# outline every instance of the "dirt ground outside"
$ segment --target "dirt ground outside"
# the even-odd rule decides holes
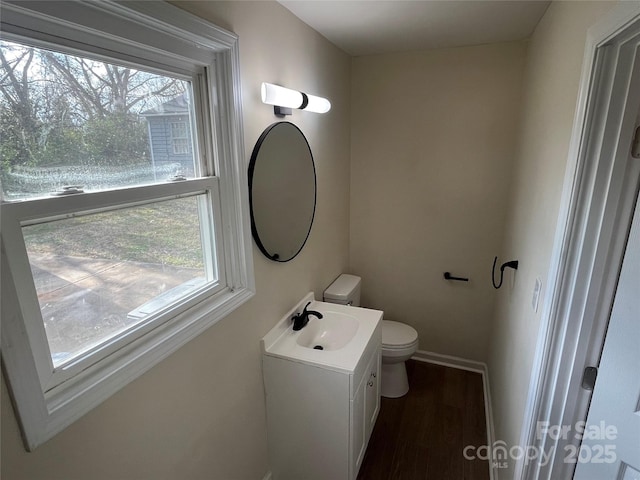
[[[25,226],[22,230],[46,332],[54,363],[59,363],[129,328],[173,301],[204,284],[205,273],[200,203],[197,197],[186,197],[98,213],[83,215]]]
[[[163,306],[178,289],[183,293],[204,283],[203,270],[194,268],[183,268],[167,265],[125,261],[101,260],[79,257],[47,255],[31,255],[30,259],[34,281],[38,295],[46,333],[54,363],[63,361],[121,332],[134,325],[158,308]]]

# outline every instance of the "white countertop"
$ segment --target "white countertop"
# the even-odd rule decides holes
[[[317,366],[347,373],[353,373],[383,315],[382,311],[342,305],[318,301],[314,301],[314,293],[310,292],[274,326],[270,332],[261,339],[263,354]],[[324,314],[336,313],[350,316],[358,320],[358,328],[353,338],[344,347],[334,350],[317,350],[299,345],[297,341],[304,328],[298,331],[293,331],[292,316],[300,312],[308,301],[312,301],[307,310],[314,310]],[[322,320],[312,317],[310,322],[322,322]]]

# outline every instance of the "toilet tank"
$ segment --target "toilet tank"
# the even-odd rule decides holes
[[[361,282],[361,278],[357,276],[348,274],[342,274],[324,291],[323,300],[327,302],[346,305],[360,306]]]

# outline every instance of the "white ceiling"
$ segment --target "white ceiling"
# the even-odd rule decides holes
[[[529,37],[549,5],[550,1],[506,0],[491,1],[487,0],[351,0],[347,1],[325,0],[278,0],[281,4],[303,21],[346,52],[354,56],[373,54],[481,44],[519,40]]]

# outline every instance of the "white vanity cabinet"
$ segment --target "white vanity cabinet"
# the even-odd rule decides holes
[[[376,421],[380,406],[380,382],[379,378],[381,357],[380,347],[370,357],[366,367],[359,378],[354,375],[354,384],[358,384],[355,389],[350,400],[351,404],[350,411],[351,416],[350,435],[350,451],[352,455],[350,462],[350,479],[355,479],[365,454],[369,439]]]
[[[263,370],[267,413],[269,460],[273,480],[355,480],[366,451],[367,445],[377,417],[380,405],[381,323],[378,319],[370,328],[368,341],[362,343],[359,357],[349,369],[341,365],[320,365],[281,355],[271,355],[267,350],[263,354]]]

